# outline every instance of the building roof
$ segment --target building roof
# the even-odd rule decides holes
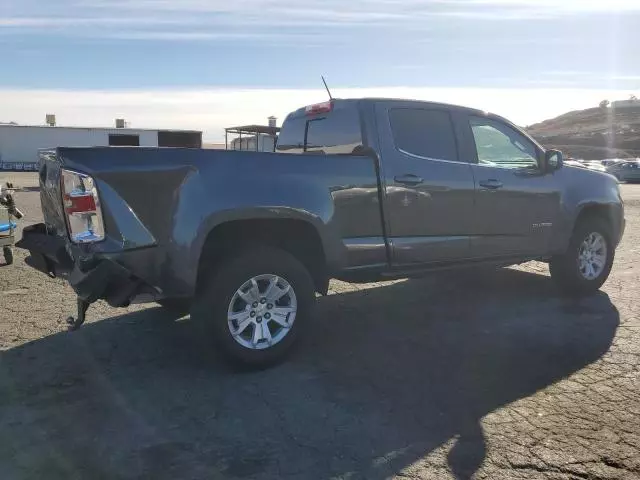
[[[262,125],[244,125],[246,126],[230,127],[224,129],[228,133],[240,134],[241,133],[258,133],[272,135],[276,135],[280,131],[280,127],[274,127]]]
[[[161,128],[139,128],[127,127],[123,128],[111,127],[93,127],[71,126],[63,126],[55,125],[57,126],[39,125],[25,125],[9,123],[0,123],[0,128],[6,127],[15,128],[37,128],[50,129],[54,130],[57,129],[92,130],[107,131],[130,132],[139,132],[143,131],[156,132],[169,132],[192,133],[202,134],[202,131],[194,130],[173,129]]]

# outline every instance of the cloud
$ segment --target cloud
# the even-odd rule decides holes
[[[612,79],[610,80],[627,81],[640,82],[640,75],[622,75],[614,74],[606,78]]]
[[[605,2],[598,0],[492,0],[454,0],[458,3],[467,5],[500,7],[505,8],[535,8],[552,12],[570,12],[575,13],[595,11],[599,11],[603,12],[619,10],[630,11],[640,11],[640,6],[636,0],[609,0]]]
[[[597,81],[602,84],[606,84],[613,81],[617,83],[636,82],[640,81],[640,74],[619,73],[615,72],[608,73],[600,71],[557,70],[559,71],[553,71],[541,72],[542,77],[548,77],[543,79],[537,79],[547,83],[559,86],[566,82],[578,82],[586,78],[593,81]]]
[[[556,70],[552,71],[549,71],[541,73],[546,76],[560,77],[564,77],[583,76],[587,75],[590,76],[596,74],[590,71],[568,70]]]
[[[199,40],[221,38],[211,33],[221,29],[227,31],[225,38],[232,33],[245,33],[248,28],[256,35],[274,29],[280,29],[279,34],[291,33],[296,29],[339,29],[352,28],[410,30],[423,30],[439,18],[444,16],[462,21],[483,19],[501,21],[545,18],[583,14],[601,14],[611,12],[640,12],[640,2],[636,0],[610,0],[606,2],[585,0],[432,0],[427,2],[420,0],[355,0],[351,2],[340,0],[307,0],[301,3],[290,0],[236,0],[232,2],[217,0],[61,0],[54,2],[44,2],[33,0],[3,0],[3,16],[0,20],[0,33],[7,35],[57,35],[136,39]]]
[[[267,42],[272,45],[272,41],[289,41],[304,42],[304,46],[308,46],[312,43],[314,36],[309,34],[288,34],[272,32],[253,33],[249,32],[226,32],[204,31],[119,31],[114,33],[110,33],[102,35],[104,38],[108,38],[124,40],[147,40],[151,41],[156,40],[183,41],[205,41],[216,40],[253,41],[260,40],[261,44]]]
[[[140,22],[140,26],[177,24],[232,28],[251,27],[261,29],[284,26],[293,28],[318,26],[339,28],[357,26],[378,27],[386,25],[393,25],[410,20],[415,11],[414,7],[403,8],[377,0],[363,0],[352,5],[333,0],[309,0],[303,3],[281,0],[238,0],[234,2],[183,0],[179,2],[160,0],[94,0],[82,1],[64,0],[36,6],[32,3],[8,0],[13,7],[0,22],[0,28],[12,27],[13,32],[28,28],[44,26],[91,25],[99,24],[110,28]],[[82,33],[99,35],[100,31],[88,30]],[[68,18],[68,11],[74,11],[74,17]]]
[[[267,116],[276,115],[281,123],[287,113],[302,106],[326,100],[326,92],[321,89],[239,89],[231,88],[203,89],[160,89],[113,91],[85,90],[76,91],[60,90],[0,89],[0,103],[3,107],[1,122],[15,121],[21,124],[44,124],[45,113],[56,113],[58,125],[77,126],[112,126],[115,118],[126,118],[134,128],[178,128],[202,130],[206,141],[222,141],[225,127],[246,124],[266,124]],[[604,98],[612,100],[628,97],[629,90],[552,89],[548,88],[511,89],[389,87],[370,88],[337,88],[332,91],[335,97],[347,98],[374,97],[411,98],[465,105],[500,114],[521,125],[526,125],[576,109],[594,107]]]
[[[106,26],[157,25],[169,25],[182,24],[188,19],[156,18],[152,16],[143,18],[109,17],[20,17],[0,18],[0,27],[14,28],[27,27],[57,27],[80,26],[84,25],[91,26],[99,25]]]

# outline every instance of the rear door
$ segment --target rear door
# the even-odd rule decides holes
[[[463,148],[471,158],[476,190],[475,204],[471,242],[471,250],[474,257],[484,258],[506,256],[520,256],[524,257],[545,253],[548,249],[554,224],[560,209],[560,191],[555,177],[545,172],[543,166],[543,152],[532,140],[509,124],[495,117],[478,114],[460,113],[457,117],[462,135]]]
[[[455,261],[470,257],[470,243],[469,236],[472,228],[474,184],[470,165],[460,159],[451,114],[447,108],[415,102],[385,101],[376,104],[376,113],[383,166],[382,174],[385,182],[387,228],[392,250],[392,263],[399,266],[445,261]]]

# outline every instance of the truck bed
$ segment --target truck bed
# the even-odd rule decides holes
[[[146,288],[144,292],[160,297],[190,296],[194,294],[201,252],[208,234],[219,225],[248,218],[294,219],[306,222],[320,233],[325,254],[330,268],[339,270],[351,263],[345,242],[352,238],[383,237],[379,203],[378,179],[373,158],[354,156],[301,155],[172,148],[96,147],[90,148],[60,148],[41,152],[39,172],[42,205],[45,222],[40,231],[56,241],[55,251],[67,253],[69,258],[53,258],[58,270],[52,273],[69,277],[72,285],[86,272],[77,272],[79,261],[85,267],[107,260],[119,268],[118,278],[129,275]],[[61,198],[60,172],[62,168],[90,175],[96,183],[105,226],[105,240],[96,243],[74,244],[69,240]]]

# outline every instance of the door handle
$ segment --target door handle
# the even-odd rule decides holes
[[[395,182],[409,186],[414,186],[420,184],[424,182],[423,178],[420,177],[413,174],[407,174],[403,175],[394,177]]]
[[[484,188],[491,189],[493,190],[501,188],[504,184],[498,180],[494,179],[487,179],[489,180],[484,180],[479,182],[479,185]]]

